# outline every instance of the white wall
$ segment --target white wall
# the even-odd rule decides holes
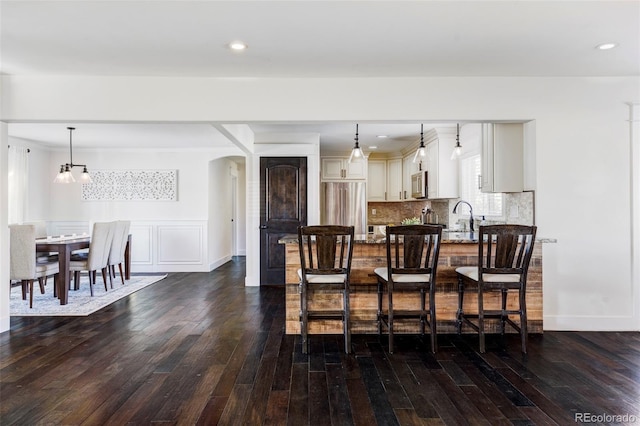
[[[8,174],[4,171],[8,170],[8,127],[6,123],[0,122],[0,168],[3,172],[0,175],[0,267],[0,282],[5,283],[9,282],[9,241],[8,218],[8,210],[7,206],[8,196]],[[8,330],[10,325],[9,306],[9,292],[5,291],[0,291],[0,332]]]
[[[213,121],[302,121],[333,120],[354,122],[404,120],[415,121],[535,120],[536,218],[539,236],[557,238],[557,244],[544,245],[544,289],[545,329],[640,329],[640,315],[633,309],[639,283],[632,281],[631,226],[631,198],[630,137],[627,102],[640,102],[640,80],[636,77],[587,78],[575,77],[540,78],[516,77],[364,79],[265,79],[237,80],[181,78],[103,77],[22,77],[3,76],[3,111],[2,120]],[[247,195],[248,245],[247,284],[256,283],[256,270],[251,250],[257,231],[258,181],[256,171],[261,153],[256,146],[256,153],[247,159]],[[606,235],[594,235],[589,228],[601,221],[606,210]],[[317,193],[310,192],[310,212],[315,201]],[[164,93],[166,102],[157,102],[158,93]],[[605,265],[599,269],[587,265]]]

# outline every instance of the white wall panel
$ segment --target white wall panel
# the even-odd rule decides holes
[[[132,270],[136,271],[136,267],[144,265],[153,265],[153,226],[150,224],[138,224],[132,223],[130,227],[131,241],[131,256]]]
[[[185,264],[204,264],[203,247],[203,227],[186,225],[177,226],[173,225],[160,225],[157,230],[158,240],[158,259],[157,263],[160,265],[172,264],[170,265]]]

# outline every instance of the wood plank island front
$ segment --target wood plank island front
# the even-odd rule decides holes
[[[355,239],[352,262],[350,304],[351,304],[352,332],[358,334],[368,334],[377,333],[376,315],[377,309],[377,281],[373,272],[376,267],[386,266],[386,244],[384,240],[363,237]],[[460,266],[477,266],[478,244],[469,235],[451,234],[444,232],[441,244],[436,283],[436,314],[438,333],[456,333],[456,314],[458,302],[456,268]],[[285,245],[286,261],[286,334],[300,334],[299,313],[300,309],[299,279],[297,274],[300,264],[297,236],[286,236],[279,241]],[[537,240],[528,273],[526,302],[529,333],[543,333],[542,290],[542,244]],[[343,329],[340,321],[310,321],[310,334],[341,334]],[[342,304],[340,295],[316,292],[310,303],[319,308],[323,305],[329,309]],[[415,306],[418,302],[414,295],[404,298],[402,294],[394,293],[394,304],[399,310],[404,306]],[[418,325],[414,322],[397,322],[394,328],[399,333],[418,333]],[[477,310],[477,295],[467,292],[464,299],[464,308],[470,312]],[[499,294],[484,294],[485,306],[500,306]],[[487,321],[487,332],[499,332],[499,323],[495,321]],[[517,307],[517,298],[515,294],[508,299],[508,307]],[[476,333],[468,327],[463,327],[463,333]],[[506,332],[515,332],[508,327]],[[386,305],[386,295],[382,301]]]

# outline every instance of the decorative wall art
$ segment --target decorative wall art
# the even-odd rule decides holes
[[[94,170],[92,174],[93,183],[82,185],[82,201],[177,201],[177,170]]]

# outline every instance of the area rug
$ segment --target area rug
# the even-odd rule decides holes
[[[121,283],[119,275],[113,283],[114,288],[105,292],[103,281],[98,273],[98,284],[94,286],[94,296],[90,296],[88,277],[85,275],[81,276],[80,290],[69,290],[68,305],[60,305],[59,300],[53,297],[53,279],[49,278],[48,283],[45,288],[45,295],[41,294],[38,283],[34,281],[34,293],[33,308],[29,308],[29,300],[22,300],[22,292],[20,286],[11,288],[10,311],[10,316],[86,316],[116,301],[163,279],[168,275],[132,275],[130,280],[125,281],[125,286]]]

